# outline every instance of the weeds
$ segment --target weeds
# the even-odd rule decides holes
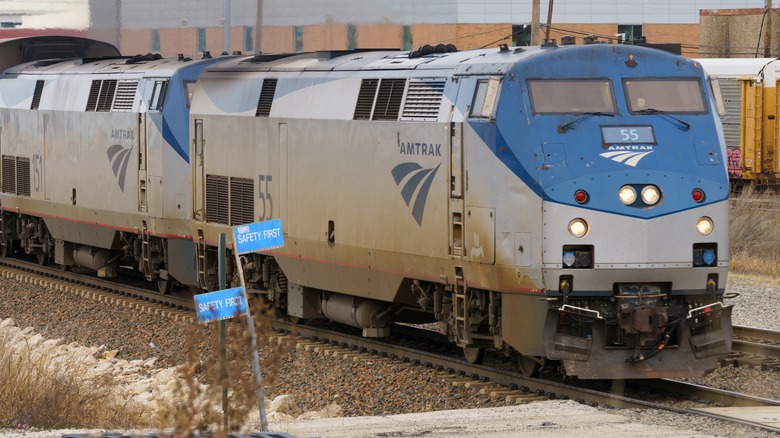
[[[60,354],[62,349],[43,342],[40,336],[20,336],[20,330],[0,330],[0,428],[18,428],[55,429],[68,428],[111,429],[173,429],[177,436],[191,436],[197,433],[221,437],[229,433],[223,428],[222,387],[227,389],[229,396],[228,420],[231,430],[248,423],[249,416],[258,412],[256,389],[244,316],[227,323],[225,364],[205,352],[211,343],[210,351],[219,352],[217,322],[205,326],[192,324],[186,337],[187,361],[171,373],[171,377],[157,383],[168,386],[166,398],[136,402],[128,387],[110,372],[94,373],[97,361],[90,357],[80,357],[72,353]],[[275,370],[288,348],[274,345],[261,360],[264,372]],[[255,318],[255,324],[258,334],[267,333],[268,329],[262,319]],[[9,323],[0,323],[1,328]]]
[[[98,374],[90,372],[88,362],[72,357],[65,361],[54,348],[40,349],[41,342],[21,341],[16,337],[0,331],[0,427],[32,426],[41,429],[73,428],[132,429],[143,427],[173,429],[181,436],[208,433],[218,436],[227,436],[227,431],[223,429],[222,387],[229,392],[228,422],[232,431],[258,412],[255,383],[244,316],[228,322],[225,367],[219,360],[204,353],[210,343],[212,352],[220,352],[217,343],[217,323],[191,326],[185,346],[188,356],[187,363],[180,367],[172,389],[171,404],[151,406],[134,402],[124,394],[122,385],[110,373]],[[780,277],[780,218],[777,195],[760,194],[748,189],[732,198],[730,214],[730,266],[732,272]],[[278,386],[278,374],[288,355],[287,347],[276,346],[264,349],[265,357],[261,358],[264,388]],[[256,332],[265,334],[268,329],[261,318],[255,318]],[[304,406],[295,405],[287,408],[295,413],[304,412]],[[255,314],[263,307],[261,303],[252,303]]]
[[[28,343],[2,336],[0,340],[0,427],[26,428],[32,426],[43,429],[82,426],[128,427],[144,424],[143,407],[130,404],[116,397],[118,383],[109,375],[93,375],[78,362],[64,361],[50,349],[42,349]]]
[[[747,188],[733,197],[731,202],[729,231],[730,249],[730,270],[735,273],[765,275],[776,278],[780,276],[780,196],[764,193],[758,193],[751,188]]]

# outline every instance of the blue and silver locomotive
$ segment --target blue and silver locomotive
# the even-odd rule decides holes
[[[522,372],[533,376],[545,363],[558,362],[567,374],[586,379],[610,379],[702,376],[731,348],[731,307],[723,303],[728,267],[728,183],[723,135],[712,87],[698,62],[659,51],[635,46],[598,44],[473,50],[363,51],[243,55],[204,62],[139,60],[135,67],[108,62],[19,66],[0,76],[3,246],[50,254],[57,263],[93,265],[109,275],[114,264],[130,260],[165,290],[171,281],[211,291],[218,287],[217,248],[220,232],[232,236],[231,227],[271,219],[281,219],[286,246],[241,257],[247,287],[294,320],[324,318],[361,328],[365,336],[386,336],[393,322],[432,322],[474,362],[491,348],[518,358]],[[19,193],[19,161],[42,173],[39,189]],[[116,77],[116,92],[104,100],[103,85]]]

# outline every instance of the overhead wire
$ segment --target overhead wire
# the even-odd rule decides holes
[[[758,58],[758,53],[764,26],[765,19],[767,14],[769,10],[769,8],[765,8],[763,15],[762,13],[762,18],[761,23],[759,27],[759,33],[757,42],[755,52],[754,58]]]
[[[684,43],[679,43],[682,53],[694,56],[721,55],[723,47],[707,45]],[[753,46],[729,46],[729,50],[732,55],[757,56],[763,30],[763,25],[767,12],[771,11],[776,14],[780,14],[777,10],[767,8],[764,12],[762,19],[757,46],[754,51]],[[551,31],[561,34],[568,34],[580,36],[592,36],[609,41],[618,39],[614,34],[606,34],[568,29],[564,27],[554,26],[550,26]],[[476,32],[438,41],[438,43],[451,43],[460,41],[478,36],[485,35],[506,30],[506,23],[494,28],[479,32]],[[485,48],[512,37],[519,32],[514,30],[517,25],[511,25],[513,29],[511,33],[481,46],[480,48]],[[540,31],[546,30],[547,24],[540,24]],[[770,54],[772,58],[776,54]]]

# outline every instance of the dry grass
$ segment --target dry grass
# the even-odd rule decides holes
[[[188,364],[182,368],[183,374],[180,387],[175,391],[180,394],[180,402],[166,413],[165,422],[177,432],[177,436],[190,436],[194,434],[210,434],[216,437],[224,437],[238,426],[245,425],[250,415],[257,414],[259,410],[254,375],[252,371],[252,358],[249,346],[251,344],[246,325],[246,317],[242,316],[229,321],[227,328],[224,368],[219,360],[204,357],[201,353],[204,339],[212,343],[212,351],[219,352],[218,323],[211,323],[206,326],[193,327],[193,335],[187,337]],[[273,346],[270,354],[260,358],[263,388],[267,388],[269,380],[273,380],[282,358],[288,350],[287,346]],[[253,311],[255,328],[258,338],[258,348],[263,346],[270,328],[259,315],[266,306],[254,300],[251,304]],[[223,429],[222,394],[223,388],[228,391],[228,415],[229,431]],[[265,393],[263,397],[267,398],[270,394]]]
[[[731,203],[729,236],[730,240],[730,271],[737,273],[769,276],[773,278],[780,278],[780,199],[779,195],[757,193],[750,189],[745,189],[739,194],[734,196]]]
[[[142,406],[131,406],[114,396],[118,385],[110,376],[87,377],[87,371],[80,363],[64,362],[49,352],[42,352],[25,344],[12,346],[9,339],[0,339],[0,425],[10,427],[35,427],[45,429],[69,427],[129,427],[144,423]]]
[[[15,427],[22,424],[42,429],[73,428],[134,429],[142,427],[157,428],[172,428],[183,436],[208,432],[216,436],[226,436],[227,432],[222,429],[222,387],[229,388],[229,424],[234,425],[244,424],[248,416],[258,410],[245,318],[241,317],[228,324],[226,365],[224,369],[212,358],[203,358],[204,345],[212,344],[212,351],[218,351],[215,322],[206,327],[194,326],[186,348],[189,353],[188,363],[182,369],[184,375],[177,393],[175,405],[149,413],[142,406],[134,406],[121,397],[120,384],[110,376],[87,377],[85,366],[79,363],[65,363],[53,355],[41,354],[29,346],[10,346],[7,339],[0,338],[0,427]],[[731,271],[738,274],[762,275],[780,279],[780,215],[777,195],[765,195],[746,190],[733,198],[730,216],[730,251]],[[263,357],[264,380],[273,381],[286,350],[276,347],[272,357]],[[257,334],[262,334],[265,329],[260,318],[255,318]],[[260,303],[253,303],[253,309],[261,308]]]
[[[212,344],[212,351],[218,351],[217,322],[206,326],[193,324],[187,337],[188,361],[179,368],[178,386],[173,389],[173,404],[152,409],[140,403],[129,403],[122,384],[109,374],[93,376],[77,357],[65,359],[48,349],[41,349],[0,334],[0,428],[29,427],[46,430],[69,428],[82,429],[173,429],[176,435],[183,437],[207,433],[217,437],[227,436],[228,432],[223,429],[222,388],[227,388],[229,396],[229,423],[232,430],[246,423],[249,415],[258,413],[258,407],[245,316],[228,322],[225,367],[212,357],[203,354],[205,346]],[[264,372],[278,369],[280,358],[287,351],[287,347],[274,347],[272,355],[261,358]],[[256,330],[260,338],[268,329],[259,318],[255,318]],[[273,377],[264,374],[263,378]]]

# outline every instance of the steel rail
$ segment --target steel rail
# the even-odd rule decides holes
[[[35,263],[11,258],[1,258],[0,265],[10,268],[45,276],[52,279],[61,280],[123,295],[186,310],[194,310],[194,300],[172,295],[163,295],[158,292],[113,281],[96,277],[63,270],[58,267],[41,266]]]
[[[733,326],[734,338],[732,344],[732,351],[737,352],[769,357],[775,359],[780,359],[780,331],[741,326]]]
[[[658,409],[683,414],[695,414],[742,424],[774,432],[780,432],[780,428],[695,407],[681,408],[576,386],[554,381],[527,377],[519,373],[466,362],[461,359],[403,346],[389,344],[380,340],[347,334],[324,328],[300,325],[278,320],[265,320],[276,330],[341,346],[392,357],[471,378],[477,380],[490,381],[499,385],[522,390],[551,398],[570,399],[583,403],[623,409]],[[190,298],[182,298],[80,274],[63,271],[58,268],[43,267],[33,263],[11,259],[2,259],[0,265],[98,289],[103,291],[142,299],[181,309],[194,310],[194,301]],[[641,386],[657,391],[661,390],[681,396],[705,400],[722,405],[742,407],[780,406],[780,401],[731,392],[668,379],[613,381],[613,388],[620,388],[622,383],[628,387]],[[436,332],[409,326],[394,325],[392,332],[421,337],[440,342],[447,340]],[[764,338],[775,336],[772,331],[740,327],[734,333]]]

